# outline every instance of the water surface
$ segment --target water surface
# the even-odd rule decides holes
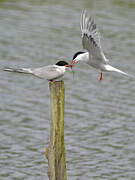
[[[135,45],[135,5],[134,1],[118,0],[105,0],[101,1],[87,0],[70,1],[63,0],[62,2],[58,0],[50,1],[38,1],[30,0],[16,1],[4,0],[0,2],[0,67],[8,66],[17,67],[37,67],[56,63],[58,59],[71,60],[73,54],[78,50],[82,50],[79,20],[82,9],[86,8],[95,19],[101,33],[101,43],[105,53],[111,64],[120,69],[128,73],[135,75],[135,53],[134,49]],[[75,180],[102,180],[130,180],[135,178],[135,81],[119,74],[111,73],[103,75],[104,80],[99,84],[99,74],[96,70],[91,68],[84,64],[78,64],[75,68],[75,79],[72,78],[72,74],[67,72],[65,78],[66,95],[65,116],[65,140],[67,152],[67,171],[68,179]],[[1,141],[0,148],[0,179],[4,180],[11,179],[39,180],[44,179],[48,179],[47,174],[47,160],[44,155],[45,149],[49,143],[50,119],[50,106],[48,82],[31,76],[9,73],[0,71],[0,137]]]

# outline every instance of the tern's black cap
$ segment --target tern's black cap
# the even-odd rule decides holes
[[[79,51],[77,52],[73,55],[72,61],[73,60],[80,54],[86,53],[82,51]]]
[[[65,61],[60,61],[55,64],[59,66],[65,66],[69,64]]]

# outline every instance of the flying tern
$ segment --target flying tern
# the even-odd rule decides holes
[[[8,68],[8,67],[3,70],[6,71],[13,72],[22,73],[31,74],[43,79],[46,79],[52,82],[53,82],[57,79],[63,76],[66,71],[70,66],[71,69],[72,65],[69,64],[65,61],[60,61],[58,62],[54,65],[50,65],[37,68]]]
[[[116,72],[129,76],[128,74],[120,70],[109,65],[109,61],[105,56],[103,52],[102,48],[100,44],[100,35],[99,33],[96,25],[93,18],[87,15],[87,14],[86,10],[83,10],[81,15],[80,22],[82,34],[82,44],[83,48],[87,50],[87,52],[82,52],[80,51],[74,54],[73,59],[71,63],[73,65],[80,61],[84,62],[93,67],[99,70],[100,70],[101,74],[100,79],[101,81],[103,79],[102,74],[102,72]]]

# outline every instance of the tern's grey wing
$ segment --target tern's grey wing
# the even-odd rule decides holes
[[[41,78],[49,80],[55,79],[60,77],[64,75],[64,73],[63,73],[60,71],[59,71],[57,66],[55,65],[48,65],[50,66],[46,66],[39,68],[32,69],[34,75],[35,75]]]
[[[105,63],[106,59],[105,61],[104,55],[101,48],[100,41],[100,35],[98,31],[97,27],[93,19],[89,16],[87,14],[86,10],[83,10],[82,13],[80,21],[81,28],[82,34],[82,42],[83,48],[87,50],[89,53],[91,61],[97,61],[95,60],[99,61],[103,61]]]

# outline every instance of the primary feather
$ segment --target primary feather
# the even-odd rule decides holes
[[[105,57],[100,44],[100,35],[99,33],[96,25],[93,18],[88,16],[86,10],[83,10],[82,13],[80,21],[82,34],[82,42],[83,48],[87,50],[89,53],[90,65],[97,66],[98,66],[99,63],[103,63],[105,64],[107,63],[107,59]],[[99,67],[94,67],[97,68]]]

